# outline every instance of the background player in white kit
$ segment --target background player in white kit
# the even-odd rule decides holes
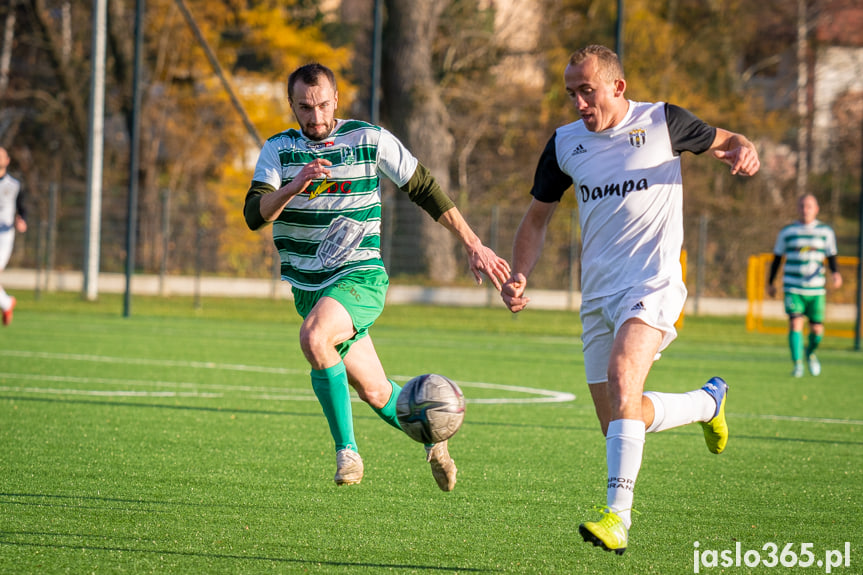
[[[674,325],[683,308],[686,295],[680,262],[683,236],[681,153],[713,151],[714,157],[730,165],[732,174],[754,175],[761,165],[754,145],[742,135],[709,126],[684,109],[663,103],[642,103],[626,100],[624,72],[614,51],[593,44],[573,54],[564,73],[565,88],[582,119],[557,129],[543,152],[536,171],[531,203],[515,236],[511,278],[503,285],[502,298],[512,312],[521,311],[530,301],[525,295],[526,280],[539,259],[547,226],[565,190],[574,185],[582,232],[582,300],[583,346],[587,380],[606,441],[608,470],[607,501],[599,521],[582,523],[579,529],[584,540],[622,555],[628,543],[634,487],[642,459],[645,433],[701,421],[709,450],[719,454],[726,446],[728,431],[724,410],[727,386],[721,378],[713,378],[700,389],[684,394],[644,392],[645,381],[654,359],[676,336]]]
[[[7,150],[0,146],[0,272],[4,270],[11,256],[14,243],[15,232],[25,233],[27,229],[23,204],[22,200],[21,183],[7,172],[10,160]],[[2,323],[5,327],[11,323],[16,302],[16,298],[8,295],[0,284],[0,310],[2,310]]]

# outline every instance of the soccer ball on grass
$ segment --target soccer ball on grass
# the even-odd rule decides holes
[[[396,404],[397,417],[404,432],[414,440],[426,444],[442,442],[453,436],[459,429],[464,419],[465,411],[465,397],[457,384],[445,377],[437,374],[425,374],[416,377],[407,382],[401,391]]]

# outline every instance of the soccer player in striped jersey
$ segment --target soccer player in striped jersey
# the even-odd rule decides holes
[[[729,436],[724,412],[727,384],[714,376],[701,388],[681,395],[643,390],[652,363],[677,335],[674,325],[683,308],[686,294],[680,261],[683,237],[683,196],[680,154],[685,151],[697,154],[709,151],[717,159],[731,166],[731,174],[754,175],[761,165],[754,145],[742,135],[709,126],[687,111],[671,104],[634,102],[625,97],[626,82],[618,56],[607,47],[592,45],[573,53],[564,74],[565,88],[581,119],[557,129],[539,159],[530,204],[515,236],[511,278],[504,284],[501,296],[511,311],[518,312],[530,302],[525,293],[527,279],[539,259],[547,226],[565,191],[574,185],[582,233],[582,334],[587,381],[606,442],[608,479],[600,520],[582,523],[578,528],[584,540],[621,555],[627,547],[635,482],[641,465],[646,432],[656,432],[697,421],[701,422],[710,452],[721,453]]]
[[[300,346],[310,365],[312,386],[326,417],[335,444],[337,469],[334,479],[339,486],[360,483],[364,470],[354,433],[349,386],[386,422],[400,430],[395,408],[401,387],[387,378],[368,332],[384,307],[388,278],[380,253],[381,206],[380,177],[389,178],[417,204],[461,241],[478,284],[485,274],[499,291],[511,271],[508,263],[483,244],[429,172],[391,132],[363,121],[337,119],[338,93],[334,72],[321,64],[308,64],[293,71],[287,82],[288,99],[301,130],[289,129],[269,138],[261,150],[244,207],[245,220],[252,231],[272,222],[272,234],[281,259],[282,279],[291,283],[297,311],[304,318],[300,331]],[[434,445],[426,445],[426,457],[438,486],[446,492],[454,488],[457,470],[444,441]]]
[[[792,377],[802,377],[804,373],[803,359],[804,355],[810,372],[814,377],[821,374],[821,366],[815,352],[823,337],[826,296],[826,277],[824,264],[825,258],[830,268],[832,287],[838,290],[842,284],[842,278],[838,270],[837,259],[837,245],[834,232],[830,226],[818,220],[819,206],[815,196],[808,193],[801,196],[798,201],[799,220],[784,227],[778,234],[774,248],[774,257],[770,271],[767,290],[771,298],[777,293],[773,283],[784,258],[783,286],[785,310],[789,318],[789,345],[793,364]],[[809,331],[808,342],[804,349],[803,327],[805,318],[809,320]]]

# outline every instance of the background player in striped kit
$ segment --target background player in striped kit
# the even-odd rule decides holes
[[[23,200],[23,195],[21,183],[6,171],[11,161],[7,151],[4,147],[0,147],[0,272],[4,270],[11,256],[14,243],[15,232],[25,233],[27,229]],[[0,285],[0,310],[2,310],[2,325],[7,326],[12,322],[13,312],[17,302],[15,297],[8,295]]]
[[[783,285],[785,310],[789,318],[789,345],[793,364],[792,377],[802,377],[804,372],[803,360],[805,356],[810,372],[814,377],[821,374],[821,364],[814,353],[823,337],[826,296],[826,279],[824,262],[826,258],[831,271],[832,288],[839,289],[842,284],[842,278],[838,270],[837,259],[837,244],[834,232],[830,226],[816,219],[819,212],[818,200],[811,194],[804,194],[798,200],[799,219],[780,230],[774,248],[774,259],[771,266],[767,290],[770,297],[775,297],[776,289],[773,284],[784,257]],[[805,318],[809,320],[810,333],[804,350],[803,331]]]
[[[300,346],[311,367],[312,386],[320,402],[335,442],[337,470],[334,479],[339,486],[360,483],[364,470],[354,434],[349,385],[389,424],[400,429],[395,410],[400,387],[387,377],[367,332],[383,309],[389,280],[380,253],[381,200],[380,177],[389,178],[424,210],[461,240],[478,284],[484,273],[499,290],[511,271],[508,263],[483,244],[426,168],[388,130],[362,121],[337,119],[338,92],[333,72],[321,64],[309,64],[294,71],[288,78],[288,98],[301,130],[290,129],[270,137],[262,148],[244,207],[245,220],[253,231],[272,221],[274,242],[280,253],[282,277],[291,283],[298,313],[305,319],[300,330]],[[446,492],[454,488],[457,470],[445,442],[426,446],[426,457],[439,487]]]
[[[564,74],[565,89],[582,119],[557,129],[540,157],[531,194],[533,198],[516,234],[512,264],[513,273],[501,291],[504,302],[515,313],[530,302],[524,294],[528,276],[538,261],[548,224],[564,192],[574,185],[582,233],[582,334],[587,381],[606,442],[608,474],[606,506],[602,507],[600,520],[582,523],[578,528],[584,540],[621,555],[627,547],[635,482],[642,462],[645,434],[695,422],[701,422],[710,452],[723,452],[729,435],[724,412],[727,384],[714,376],[702,388],[683,394],[644,392],[645,381],[655,358],[676,336],[675,325],[687,297],[680,262],[683,238],[681,153],[687,151],[698,154],[711,150],[715,158],[731,166],[731,174],[754,175],[761,165],[754,145],[742,135],[709,126],[682,108],[663,103],[632,102],[625,97],[626,82],[618,56],[606,47],[593,45],[573,53]]]

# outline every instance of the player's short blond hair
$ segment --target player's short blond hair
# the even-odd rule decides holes
[[[599,71],[602,78],[608,82],[612,82],[625,79],[623,68],[619,58],[615,52],[603,45],[589,45],[575,52],[570,56],[569,63],[570,66],[575,66],[582,63],[590,57],[596,57],[599,64]]]

